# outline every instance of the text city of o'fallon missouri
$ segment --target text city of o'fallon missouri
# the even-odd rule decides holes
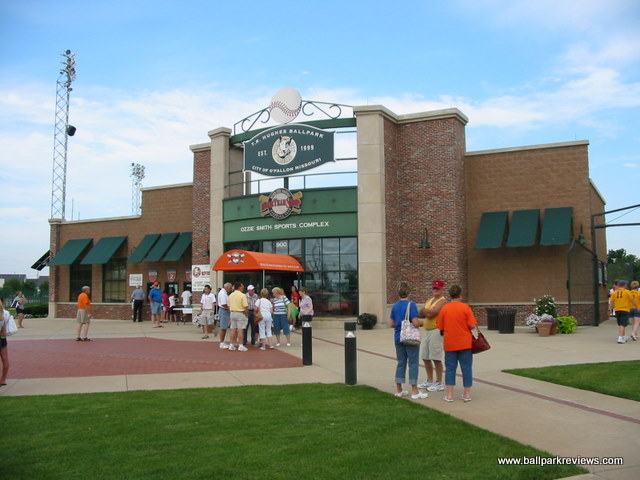
[[[330,228],[330,221],[321,221],[319,222],[307,222],[291,223],[287,223],[272,225],[258,225],[244,226],[240,228],[240,232],[250,232],[259,231],[274,230],[285,229],[308,228]]]
[[[316,159],[293,166],[284,168],[267,168],[256,165],[253,165],[249,168],[253,171],[264,174],[285,174],[290,173],[311,167],[321,162],[322,162],[322,158],[316,158]]]

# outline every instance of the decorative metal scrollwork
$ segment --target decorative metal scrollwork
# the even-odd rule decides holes
[[[333,120],[343,117],[353,117],[353,106],[335,103],[304,100],[303,99],[300,114],[306,117],[313,117],[319,115],[322,117]],[[254,113],[235,123],[233,129],[234,135],[254,130],[256,125],[269,123],[271,119],[271,115],[269,107],[267,107]]]

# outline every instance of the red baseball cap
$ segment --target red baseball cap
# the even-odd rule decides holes
[[[443,280],[433,280],[432,284],[432,288],[442,289],[444,287],[445,283]]]

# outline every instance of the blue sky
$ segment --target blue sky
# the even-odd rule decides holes
[[[612,210],[640,203],[640,3],[636,0],[521,0],[376,1],[257,1],[231,2],[194,0],[172,1],[68,1],[0,0],[0,219],[0,273],[37,273],[28,267],[48,248],[56,83],[63,51],[70,49],[76,54],[77,76],[71,97],[70,122],[79,129],[68,145],[66,219],[128,216],[131,212],[130,163],[142,163],[146,169],[145,187],[190,182],[193,178],[191,145],[207,142],[209,130],[232,124],[267,105],[274,93],[282,87],[294,87],[307,99],[356,105],[381,104],[399,114],[455,107],[468,116],[467,147],[469,151],[589,139],[590,176]],[[607,229],[608,247],[640,256],[640,227]],[[608,217],[614,223],[640,222],[640,209]],[[545,194],[544,181],[532,187]]]

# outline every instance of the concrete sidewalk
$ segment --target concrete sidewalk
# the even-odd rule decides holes
[[[624,466],[585,466],[593,473],[580,478],[620,480],[640,478],[640,402],[633,401],[547,383],[503,373],[502,369],[640,359],[640,342],[617,345],[617,327],[613,321],[607,321],[598,327],[581,327],[574,334],[540,337],[530,328],[516,327],[515,334],[501,334],[483,329],[493,349],[474,357],[474,384],[471,403],[442,401],[442,392],[431,393],[428,399],[415,401],[486,429],[562,457],[624,457]],[[256,385],[306,383],[344,383],[344,331],[336,328],[313,328],[313,365],[295,368],[83,377],[34,379],[12,379],[10,372],[7,386],[0,388],[0,396],[9,396]],[[357,330],[358,362],[358,382],[390,393],[394,392],[395,353],[391,330],[381,327],[369,331]],[[96,345],[103,338],[147,337],[210,343],[217,349],[217,339],[201,340],[201,333],[192,325],[165,324],[165,328],[153,330],[149,322],[142,323],[108,320],[93,320],[90,333]],[[70,344],[75,342],[75,320],[28,319],[17,335],[9,338],[9,352],[11,360],[11,345],[22,340],[53,339],[69,339]],[[296,333],[292,335],[293,347],[281,349],[301,359],[301,337]],[[459,380],[455,399],[462,391]],[[228,355],[243,355],[243,352],[228,352]],[[421,382],[425,376],[421,368]]]

